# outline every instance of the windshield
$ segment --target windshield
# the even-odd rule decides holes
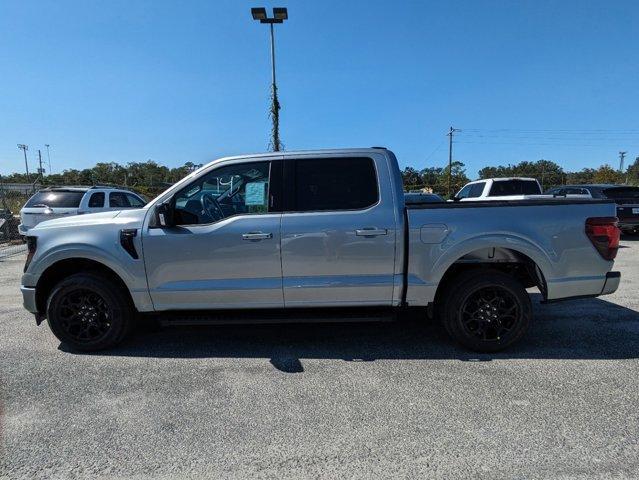
[[[30,198],[25,205],[26,208],[39,207],[78,208],[85,192],[81,191],[40,191]]]

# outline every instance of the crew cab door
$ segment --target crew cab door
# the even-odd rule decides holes
[[[379,155],[363,156],[301,156],[284,161],[284,212],[282,216],[282,265],[285,306],[331,306],[390,305],[392,301],[395,259],[396,219],[388,164],[385,157]]]
[[[214,166],[181,189],[172,198],[173,226],[146,228],[143,237],[144,258],[150,294],[156,310],[279,307],[283,306],[280,246],[280,224],[281,216],[277,191],[281,185],[281,161],[253,161],[227,161]]]

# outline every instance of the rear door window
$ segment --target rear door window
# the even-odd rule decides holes
[[[102,208],[104,207],[105,199],[105,193],[103,192],[95,192],[90,196],[88,207],[91,208]]]
[[[373,160],[366,157],[346,158],[297,159],[293,162],[294,174],[292,204],[287,206],[287,210],[303,212],[316,211],[332,211],[365,209],[376,204],[379,197],[377,177]]]
[[[485,182],[481,182],[479,183],[473,184],[470,186],[470,190],[468,196],[468,198],[476,198],[481,197],[482,194],[485,187]]]
[[[565,194],[570,195],[589,195],[589,193],[586,189],[582,188],[581,188],[570,187],[565,189]]]
[[[538,183],[532,180],[509,180],[505,181],[494,181],[490,191],[490,196],[500,196],[523,195],[536,195],[541,193]]]
[[[110,192],[109,195],[109,204],[111,208],[130,208],[131,206],[129,200],[124,192]]]
[[[40,207],[61,208],[78,208],[85,192],[79,191],[73,191],[56,190],[52,191],[41,191],[32,196],[24,206],[28,208]]]
[[[639,187],[627,187],[618,187],[608,188],[603,190],[603,194],[608,198],[613,199],[630,199],[639,201]]]

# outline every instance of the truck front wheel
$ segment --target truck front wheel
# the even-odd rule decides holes
[[[469,349],[480,352],[494,352],[505,349],[520,339],[527,331],[532,314],[531,301],[523,285],[513,277],[499,271],[482,269],[464,273],[452,280],[444,299],[443,319],[447,332],[458,342]]]
[[[76,350],[85,351],[95,351],[115,346],[123,340],[130,328],[133,310],[125,292],[114,282],[106,276],[94,273],[78,273],[70,276],[58,283],[53,289],[47,301],[47,320],[52,331],[59,340]]]

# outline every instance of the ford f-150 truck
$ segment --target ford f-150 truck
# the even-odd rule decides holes
[[[531,302],[526,288],[538,287],[544,301],[609,294],[617,289],[621,274],[611,271],[619,240],[614,202],[606,200],[552,200],[452,203],[443,202],[405,205],[400,172],[395,154],[385,148],[368,148],[259,154],[218,159],[189,175],[141,209],[106,212],[45,221],[29,231],[27,257],[21,288],[26,309],[35,314],[38,325],[45,319],[59,340],[78,350],[98,350],[119,344],[140,314],[152,314],[171,324],[259,321],[365,319],[387,316],[407,307],[423,307],[424,314],[439,317],[450,335],[465,347],[479,351],[498,351],[521,339],[531,320]]]

